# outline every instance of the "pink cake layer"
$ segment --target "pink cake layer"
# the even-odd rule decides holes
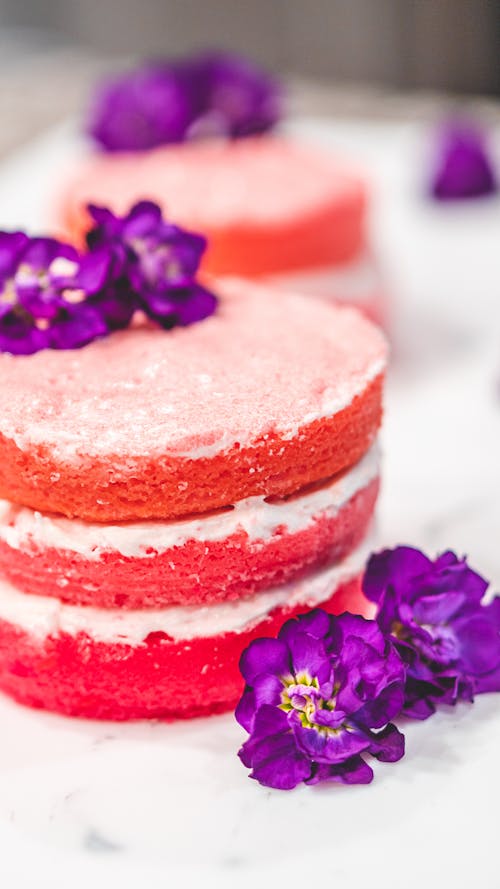
[[[292,608],[280,607],[241,632],[227,632],[214,636],[175,640],[160,632],[151,633],[139,644],[133,645],[126,642],[97,640],[87,633],[58,632],[42,638],[21,626],[0,617],[0,689],[24,704],[75,716],[120,720],[143,718],[182,718],[224,711],[235,705],[242,691],[242,680],[237,666],[242,650],[255,638],[264,635],[275,635],[284,621],[308,609],[304,604]],[[337,614],[346,610],[366,613],[369,606],[362,596],[359,577],[345,582],[321,606]]]
[[[217,274],[261,275],[296,268],[343,262],[361,252],[364,242],[365,186],[359,176],[334,158],[315,149],[283,138],[267,136],[230,141],[209,141],[165,147],[142,153],[94,156],[80,167],[66,186],[61,201],[61,225],[74,239],[81,241],[89,223],[85,208],[88,202],[107,205],[116,212],[124,213],[139,199],[149,198],[158,202],[175,222],[205,234],[210,241],[203,268]]]
[[[37,509],[100,522],[187,516],[233,504],[248,496],[287,495],[354,465],[373,443],[381,418],[382,383],[386,360],[386,343],[380,332],[354,310],[332,307],[235,279],[216,285],[221,301],[216,314],[202,323],[168,332],[143,326],[112,335],[77,351],[43,351],[27,358],[0,354],[0,498]]]
[[[327,485],[284,502],[242,504],[242,508],[181,523],[142,523],[131,526],[90,526],[78,521],[37,514],[31,511],[6,505],[0,513],[0,574],[21,590],[37,595],[55,597],[67,603],[105,608],[153,608],[173,604],[206,604],[237,599],[289,581],[311,570],[337,561],[349,553],[363,538],[373,513],[379,487],[377,461],[370,460],[365,469],[360,467]]]

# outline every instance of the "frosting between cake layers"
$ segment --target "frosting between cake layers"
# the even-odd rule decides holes
[[[319,488],[294,497],[269,503],[261,496],[247,498],[235,504],[232,509],[180,521],[149,521],[112,524],[88,523],[59,516],[45,514],[5,501],[0,501],[0,539],[13,549],[36,548],[54,548],[76,553],[88,559],[98,560],[103,553],[112,551],[126,557],[151,557],[177,546],[181,546],[191,539],[206,541],[222,540],[242,530],[253,540],[265,540],[273,535],[278,528],[285,527],[288,533],[295,533],[305,529],[319,516],[334,516],[356,494],[378,476],[380,461],[379,446],[375,445],[353,468]]]
[[[329,599],[335,590],[358,575],[362,571],[370,550],[368,539],[337,565],[245,599],[208,606],[172,606],[163,609],[127,611],[117,609],[109,610],[63,604],[57,599],[23,593],[4,581],[0,582],[0,619],[19,627],[42,642],[47,636],[65,633],[74,636],[82,632],[97,641],[138,645],[152,632],[163,632],[175,640],[187,640],[215,636],[230,632],[243,632],[262,620],[274,609],[281,606],[292,608],[302,605],[306,608],[314,607]]]

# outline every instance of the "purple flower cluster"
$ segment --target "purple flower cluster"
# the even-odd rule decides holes
[[[87,122],[87,131],[98,145],[107,152],[124,151],[140,151],[164,144],[180,142],[195,138],[214,136],[237,138],[262,133],[275,126],[282,113],[282,90],[277,82],[246,59],[225,53],[200,54],[184,60],[148,62],[135,69],[100,86],[94,95]]]
[[[404,754],[404,737],[390,721],[401,712],[404,696],[404,667],[392,644],[386,640],[375,623],[347,613],[336,618],[319,609],[284,624],[277,639],[259,639],[250,644],[241,658],[241,670],[246,682],[246,689],[236,711],[236,718],[251,735],[238,753],[244,765],[252,769],[251,776],[263,784],[280,789],[291,789],[302,781],[311,784],[328,779],[344,783],[370,783],[373,771],[361,754],[369,754],[385,762],[398,761]]]
[[[94,226],[86,237],[90,252],[102,251],[115,256],[115,266],[121,270],[121,276],[136,298],[135,307],[141,309],[150,318],[166,329],[179,325],[185,326],[208,317],[215,311],[216,297],[195,280],[202,256],[206,248],[206,238],[182,229],[164,220],[159,206],[151,202],[143,201],[136,204],[125,217],[115,216],[109,209],[93,206],[88,207]]]
[[[22,232],[1,232],[0,237],[0,350],[18,354],[30,354],[45,348],[77,348],[106,333],[106,324],[99,307],[101,293],[99,275],[91,275],[90,263],[83,261],[74,248],[49,238],[29,238]]]
[[[419,551],[405,546],[371,556],[363,580],[364,594],[378,606],[375,621],[346,613],[336,617],[318,609],[285,623],[276,639],[263,638],[253,641],[243,654],[239,665],[247,686],[236,710],[236,719],[250,733],[238,756],[260,784],[279,789],[290,789],[302,782],[313,784],[326,779],[348,784],[371,782],[374,773],[364,758],[367,753],[384,762],[395,762],[404,755],[404,738],[391,721],[401,715],[425,720],[440,704],[455,704],[459,699],[472,700],[475,693],[500,690],[500,597],[483,605],[487,582],[449,551],[432,561]]]
[[[143,202],[134,206],[126,217],[117,217],[105,208],[89,207],[95,225],[88,236],[88,252],[80,253],[72,246],[50,238],[30,238],[22,232],[0,232],[0,350],[16,354],[31,354],[45,348],[60,349],[78,348],[114,330],[128,327],[136,310],[140,310],[165,329],[178,325],[187,325],[203,319],[216,311],[216,297],[197,282],[196,275],[205,244],[202,237],[183,230],[165,221],[158,206],[148,202]]]
[[[465,559],[459,559],[451,552],[445,552],[433,562],[417,549],[403,546],[374,555],[369,560],[363,582],[363,590],[368,599],[377,603],[377,622],[384,635],[393,642],[406,667],[406,687],[403,714],[413,718],[424,719],[432,715],[439,704],[454,704],[460,699],[473,700],[474,694],[489,691],[500,691],[500,596],[487,605],[481,604],[489,584],[469,567]]]
[[[498,187],[492,163],[489,156],[486,139],[477,126],[462,122],[454,122],[447,125],[440,134],[437,153],[436,167],[431,185],[431,193],[437,200],[446,201],[481,197],[495,193]]]

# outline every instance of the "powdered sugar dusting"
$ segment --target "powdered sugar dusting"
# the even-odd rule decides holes
[[[385,367],[386,347],[382,334],[354,310],[324,305],[298,295],[277,292],[235,279],[226,279],[215,286],[221,301],[217,314],[198,324],[168,332],[141,326],[117,333],[75,352],[41,352],[32,356],[0,355],[0,432],[25,452],[41,444],[60,462],[79,464],[95,457],[113,458],[113,470],[133,466],[135,460],[166,454],[196,458],[223,452],[235,445],[250,446],[271,431],[292,439],[301,426],[317,418],[331,416],[349,404]]]

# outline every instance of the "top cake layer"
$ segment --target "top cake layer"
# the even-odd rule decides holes
[[[0,497],[36,508],[99,521],[141,518],[167,518],[217,508],[256,494],[286,494],[352,465],[372,443],[380,420],[381,380],[386,358],[386,345],[381,333],[354,310],[313,303],[304,298],[233,280],[216,285],[221,299],[216,315],[196,325],[167,332],[142,326],[109,336],[78,351],[43,351],[31,356],[0,355]]]
[[[216,273],[257,275],[346,261],[362,249],[365,188],[359,177],[327,155],[284,139],[267,136],[229,141],[204,141],[160,148],[146,153],[96,156],[81,168],[67,187],[62,204],[63,224],[73,237],[80,238],[88,225],[85,207],[88,202],[104,204],[122,214],[138,199],[149,198],[160,203],[168,216],[176,222],[207,235],[210,241],[205,260],[205,270]]]

